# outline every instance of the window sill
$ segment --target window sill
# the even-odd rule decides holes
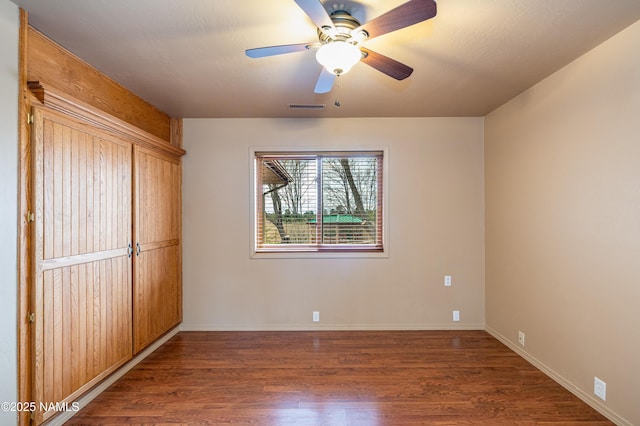
[[[284,250],[255,250],[251,252],[250,258],[255,259],[364,259],[389,258],[388,250],[379,250],[375,249],[369,250],[360,250],[356,251],[352,249],[313,249],[303,248],[305,249],[294,250],[290,249]]]

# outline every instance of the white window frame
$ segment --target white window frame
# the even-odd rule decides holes
[[[285,146],[271,147],[261,147],[250,147],[249,158],[249,188],[250,210],[250,258],[256,259],[285,258],[389,258],[389,243],[389,150],[387,146],[337,147]],[[362,250],[364,251],[350,250],[324,251],[308,250],[300,250],[293,248],[289,250],[283,249],[275,251],[261,251],[257,249],[256,227],[258,210],[256,204],[256,152],[267,152],[277,155],[295,154],[306,155],[320,153],[331,153],[335,152],[346,153],[377,152],[382,152],[383,157],[382,162],[382,192],[383,196],[382,205],[382,250],[378,251]]]

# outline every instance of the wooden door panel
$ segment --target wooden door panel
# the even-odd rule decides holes
[[[35,314],[33,400],[37,403],[69,402],[132,357],[132,265],[128,248],[131,241],[132,144],[62,114],[42,108],[34,108],[34,125],[33,129],[35,218],[33,310]],[[37,410],[35,423],[41,423],[56,413]]]
[[[134,353],[138,352],[182,320],[181,197],[181,168],[180,159],[160,154],[135,146],[134,154],[135,197],[134,210],[134,238],[139,247],[139,254],[134,257]]]
[[[136,260],[136,287],[134,297],[134,352],[139,351],[181,321],[182,317],[181,274],[181,254],[179,245],[172,245],[143,252]]]
[[[43,308],[41,338],[36,341],[36,353],[41,353],[36,370],[41,376],[36,378],[36,387],[39,391],[38,401],[49,402],[69,402],[130,358],[132,354],[131,343],[131,263],[127,255],[116,258],[47,270],[43,272]],[[43,419],[54,413],[43,413]]]
[[[136,149],[136,158],[135,162],[136,170],[136,233],[137,241],[141,244],[147,244],[162,241],[179,240],[181,231],[180,221],[181,213],[181,171],[180,160],[142,149]]]
[[[61,119],[57,121],[46,118],[43,122],[43,138],[49,142],[43,145],[44,200],[43,211],[51,214],[46,214],[43,230],[44,248],[43,259],[59,258],[125,247],[131,242],[131,145],[104,136],[86,133],[86,128]]]

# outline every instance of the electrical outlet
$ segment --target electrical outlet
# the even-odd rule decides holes
[[[445,275],[444,278],[444,286],[446,286],[447,287],[452,285],[452,277],[449,275]]]
[[[606,383],[602,380],[597,377],[594,377],[594,394],[598,397],[604,401],[605,399],[606,401]]]
[[[460,321],[460,311],[456,310],[454,310],[453,313],[453,321]]]
[[[525,333],[521,331],[519,331],[518,334],[518,342],[521,346],[525,346]]]
[[[313,322],[318,322],[320,321],[319,316],[319,311],[313,311]]]

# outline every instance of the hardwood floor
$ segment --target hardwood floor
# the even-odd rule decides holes
[[[393,425],[416,424],[443,425],[514,425],[610,425],[609,421],[484,331],[298,331],[294,332],[181,332],[119,380],[66,424],[234,424],[283,425]]]

